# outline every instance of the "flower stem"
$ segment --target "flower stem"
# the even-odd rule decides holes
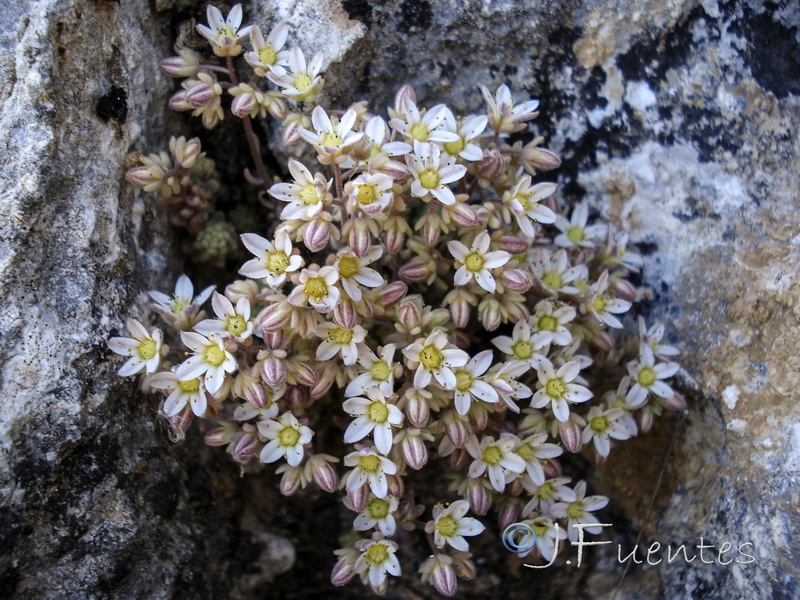
[[[249,148],[252,157],[255,164],[256,170],[261,183],[266,189],[269,179],[267,171],[260,154],[260,145],[257,137],[253,129],[252,122],[249,116],[246,116],[242,119]],[[228,55],[227,60],[227,72],[233,85],[238,85],[238,81],[234,67],[232,57]]]

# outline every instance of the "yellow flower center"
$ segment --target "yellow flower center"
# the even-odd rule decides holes
[[[592,302],[591,306],[594,311],[598,313],[603,312],[608,304],[608,300],[598,294]]]
[[[550,482],[546,482],[536,490],[536,496],[541,500],[548,500],[556,493]]]
[[[388,419],[389,411],[387,406],[383,403],[379,401],[375,401],[370,404],[368,409],[368,413],[370,420],[376,423],[384,423]]]
[[[550,289],[557,290],[561,288],[563,283],[562,278],[560,273],[556,271],[550,271],[543,276],[541,280],[544,285]]]
[[[419,122],[411,127],[409,132],[412,138],[418,141],[422,142],[427,141],[430,133],[428,128],[423,122]]]
[[[567,508],[566,514],[569,519],[578,519],[582,517],[585,513],[581,502],[576,501],[569,504]]]
[[[318,203],[320,199],[315,185],[314,183],[308,183],[303,185],[299,194],[301,201],[306,205],[313,205]]]
[[[542,538],[547,532],[547,523],[542,521],[534,521],[531,525],[531,527],[538,538]]]
[[[177,381],[177,385],[179,389],[183,392],[188,393],[194,393],[198,392],[199,388],[199,380],[198,378],[187,381]]]
[[[458,141],[445,143],[444,146],[446,152],[452,156],[458,155],[464,148],[466,144],[464,140],[461,137]]]
[[[383,499],[374,498],[367,504],[367,510],[373,519],[383,519],[389,514],[389,502]]]
[[[516,198],[522,207],[523,211],[527,212],[531,207],[530,196],[518,195]]]
[[[436,189],[439,185],[439,177],[437,172],[431,169],[425,169],[419,176],[419,181],[423,188],[428,189]]]
[[[549,331],[553,332],[557,330],[558,324],[558,320],[554,317],[547,315],[543,315],[538,321],[537,326],[540,331]]]
[[[478,272],[482,270],[484,265],[484,260],[480,253],[476,252],[472,252],[465,257],[464,262],[467,269],[472,272]]]
[[[353,334],[352,330],[339,328],[332,330],[330,337],[331,342],[338,345],[343,345],[348,344],[352,341]]]
[[[340,146],[344,142],[334,133],[326,133],[325,137],[323,141],[320,145],[329,147],[333,147],[335,148]]]
[[[294,76],[294,88],[299,91],[304,91],[308,89],[311,85],[313,81],[309,75],[305,73],[299,73]]]
[[[270,44],[268,44],[258,52],[258,57],[261,64],[265,65],[270,66],[275,64],[277,60],[277,54]]]
[[[549,380],[546,385],[545,388],[547,395],[554,399],[559,400],[566,394],[567,390],[565,382],[560,378],[555,377]]]
[[[655,382],[657,378],[655,372],[650,366],[646,366],[641,368],[637,376],[637,382],[643,387],[649,387]]]
[[[524,443],[515,451],[523,460],[527,462],[534,458],[534,450],[532,446],[528,443]]]
[[[173,299],[171,303],[171,309],[174,315],[180,315],[182,310],[190,304],[190,301],[184,299],[180,299],[173,296]]]
[[[215,367],[219,366],[224,362],[226,358],[226,354],[224,350],[219,347],[217,344],[207,346],[204,355],[205,362],[206,362]]]
[[[572,243],[577,244],[585,239],[585,234],[584,230],[580,227],[575,227],[568,229],[566,233],[567,237]]]
[[[379,458],[377,456],[370,454],[361,457],[359,461],[359,465],[364,472],[369,473],[376,473],[379,469],[381,465]]]
[[[327,284],[319,277],[312,277],[305,283],[304,290],[306,295],[313,298],[318,301],[327,294]]]
[[[382,565],[388,558],[389,553],[385,544],[375,543],[368,547],[365,554],[367,561],[376,565]]]
[[[443,357],[440,351],[433,345],[428,345],[424,347],[420,353],[420,361],[424,367],[430,370],[435,370],[439,369],[443,361]]]
[[[589,421],[590,428],[594,431],[598,433],[602,433],[607,430],[609,425],[607,417],[601,415],[593,418]]]
[[[278,439],[281,446],[291,447],[296,446],[298,442],[300,437],[300,432],[294,427],[289,426],[283,428],[278,435]]]
[[[451,537],[456,534],[458,530],[458,526],[455,520],[451,516],[447,515],[448,516],[441,517],[436,523],[436,528],[442,536],[446,538]]]
[[[339,272],[342,278],[348,278],[357,273],[359,267],[357,258],[348,256],[339,257],[338,268]]]
[[[239,336],[243,334],[247,329],[247,322],[242,316],[237,315],[227,318],[226,330],[235,336]]]
[[[358,204],[365,205],[370,204],[375,201],[376,195],[376,190],[374,185],[370,184],[360,185],[356,194],[356,200]]]
[[[521,360],[526,360],[530,358],[533,354],[533,347],[529,342],[525,341],[518,341],[512,346],[512,350],[515,357]]]
[[[148,360],[154,357],[158,350],[156,341],[151,339],[143,339],[140,343],[137,349],[139,356],[144,360]]]
[[[389,378],[390,370],[388,365],[385,361],[381,360],[375,362],[370,368],[370,373],[372,377],[376,380],[381,381],[385,381]]]
[[[482,456],[482,461],[489,465],[497,465],[500,461],[502,457],[502,453],[497,447],[493,446],[489,446],[483,451]]]
[[[456,386],[457,390],[463,392],[467,391],[472,387],[473,379],[470,373],[466,371],[459,371],[455,374],[457,383]]]
[[[273,250],[268,253],[266,263],[266,268],[273,273],[282,274],[289,265],[289,260],[285,252],[278,250]]]

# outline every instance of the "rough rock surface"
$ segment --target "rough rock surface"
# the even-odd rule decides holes
[[[732,544],[733,550],[720,558],[707,549],[705,559],[635,566],[618,587],[623,570],[610,546],[598,548],[591,570],[584,570],[558,590],[562,597],[627,598],[789,599],[800,596],[797,537],[800,532],[800,285],[795,278],[800,264],[800,138],[800,14],[796,2],[655,0],[624,4],[608,0],[514,2],[508,0],[368,2],[364,0],[274,0],[250,3],[263,24],[287,18],[308,50],[322,49],[332,59],[326,80],[332,106],[367,98],[384,107],[400,83],[413,83],[422,104],[446,101],[464,113],[481,107],[476,85],[509,83],[514,90],[542,100],[538,129],[563,156],[560,192],[569,200],[587,199],[598,212],[628,232],[646,254],[643,282],[652,288],[651,315],[668,321],[671,339],[681,344],[690,409],[684,419],[664,419],[652,434],[635,439],[599,471],[594,486],[613,497],[614,538],[628,551],[638,544]],[[143,314],[142,290],[165,286],[178,270],[168,268],[170,232],[160,211],[123,183],[126,155],[134,149],[151,151],[165,144],[165,131],[179,131],[180,119],[169,124],[164,109],[171,85],[156,72],[157,59],[169,51],[172,18],[203,14],[200,1],[27,0],[4,8],[0,38],[0,133],[3,167],[0,212],[0,356],[2,360],[0,435],[3,505],[0,544],[0,596],[55,598],[244,596],[291,563],[291,551],[272,535],[263,493],[239,484],[229,463],[195,443],[171,447],[140,395],[113,376],[117,366],[102,341],[121,329],[122,315]],[[736,565],[738,546],[746,542],[755,562]],[[523,569],[517,576],[534,588],[542,573]],[[329,565],[305,564],[288,576],[296,582],[308,568],[327,570]]]

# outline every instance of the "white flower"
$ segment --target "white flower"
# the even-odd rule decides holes
[[[303,260],[298,254],[292,254],[292,244],[288,233],[284,230],[279,230],[276,235],[273,243],[256,234],[246,233],[240,236],[244,245],[256,258],[248,261],[240,268],[239,273],[253,279],[265,279],[268,285],[274,288],[281,286],[286,281],[286,274],[295,271],[303,266]]]
[[[516,447],[515,452],[525,462],[527,473],[533,483],[539,485],[543,484],[545,480],[545,475],[541,463],[542,460],[552,458],[559,456],[563,453],[563,449],[558,444],[546,443],[549,434],[544,432],[535,434],[520,441],[519,445]]]
[[[536,234],[531,221],[545,224],[554,223],[557,217],[548,207],[540,205],[540,201],[552,195],[557,187],[555,183],[544,182],[531,185],[532,178],[528,175],[523,175],[511,190],[505,192],[503,196],[503,204],[515,218],[522,232],[529,237],[533,238]]]
[[[586,444],[592,441],[598,454],[603,457],[607,457],[610,451],[610,438],[621,440],[629,439],[631,435],[622,422],[626,412],[616,407],[606,410],[596,406],[591,408],[585,418],[587,424],[582,433],[582,443]]]
[[[413,384],[417,388],[424,388],[429,385],[433,376],[440,385],[446,389],[453,390],[456,386],[457,382],[451,367],[459,367],[465,365],[469,359],[468,353],[455,348],[448,348],[448,341],[446,335],[440,331],[436,331],[423,340],[419,339],[402,351],[407,359],[409,369],[416,369]]]
[[[308,169],[298,161],[290,159],[288,163],[288,168],[294,179],[295,183],[281,183],[273,185],[268,191],[270,195],[281,201],[290,203],[281,211],[281,218],[285,220],[302,219],[308,220],[318,215],[322,210],[326,201],[331,182],[326,180],[319,172],[312,177]]]
[[[375,540],[361,540],[355,545],[362,553],[356,562],[354,568],[362,577],[366,581],[376,588],[385,582],[387,573],[398,577],[401,573],[401,568],[396,556],[397,544],[389,540],[383,539]]]
[[[154,301],[154,308],[164,319],[167,323],[182,330],[188,330],[202,317],[199,313],[199,308],[210,296],[216,286],[212,285],[206,288],[197,296],[193,297],[194,290],[191,280],[185,275],[181,275],[176,282],[175,291],[172,297],[157,291],[152,291],[148,293]]]
[[[181,332],[181,338],[184,344],[193,351],[194,355],[179,365],[176,371],[177,378],[181,381],[190,381],[205,374],[204,380],[206,389],[213,395],[223,386],[226,373],[233,373],[238,367],[235,357],[225,349],[224,340],[216,334],[211,333],[208,337],[194,332]]]
[[[513,437],[507,437],[496,440],[490,436],[484,436],[478,446],[474,438],[466,444],[467,450],[474,460],[469,467],[468,474],[470,478],[477,478],[487,473],[493,488],[498,492],[503,492],[506,484],[514,479],[519,474],[525,471],[526,466],[523,459],[512,452],[517,440]]]
[[[533,533],[536,537],[534,546],[527,552],[516,554],[520,557],[526,556],[534,547],[538,549],[545,561],[550,562],[555,554],[559,541],[567,538],[567,533],[563,528],[558,526],[557,522],[551,517],[539,515],[534,518],[523,521],[523,523],[531,527]],[[531,545],[532,537],[531,533],[526,531],[522,537],[517,540],[518,547],[525,548]]]
[[[361,488],[367,482],[373,494],[379,498],[383,498],[387,495],[388,485],[385,475],[394,475],[397,471],[397,466],[389,459],[377,453],[372,448],[366,448],[349,454],[344,458],[344,466],[353,467],[347,477],[346,488],[348,492]]]
[[[289,29],[287,23],[280,23],[274,27],[265,40],[258,26],[253,24],[250,33],[250,41],[253,46],[253,50],[244,54],[245,60],[252,66],[259,77],[264,77],[268,71],[274,71],[279,75],[283,75],[286,71],[281,67],[288,64],[289,52],[282,49],[288,36]]]
[[[584,306],[585,310],[599,323],[604,323],[610,327],[619,329],[623,327],[621,322],[613,315],[627,312],[632,306],[631,302],[610,296],[609,294],[605,293],[608,287],[608,272],[605,270],[596,283],[592,285],[592,291],[590,295],[589,300]]]
[[[338,354],[341,354],[344,365],[349,366],[355,364],[359,353],[359,345],[363,343],[366,336],[366,330],[357,324],[351,329],[342,328],[332,323],[322,323],[317,328],[316,335],[323,340],[316,349],[316,357],[317,361],[328,361]]]
[[[497,392],[491,385],[479,379],[490,368],[493,358],[492,350],[486,350],[477,354],[469,360],[465,366],[454,370],[456,380],[455,395],[455,406],[458,413],[463,416],[468,413],[473,396],[488,403],[496,403],[499,399]]]
[[[290,303],[296,306],[303,306],[309,304],[320,312],[326,312],[334,307],[338,302],[340,293],[335,284],[339,278],[338,272],[334,267],[326,266],[316,271],[309,269],[303,269],[299,277],[299,282],[287,298]]]
[[[457,500],[445,508],[442,504],[435,505],[433,509],[433,520],[426,525],[426,532],[433,533],[435,546],[442,548],[447,544],[457,550],[467,552],[470,546],[463,536],[475,536],[483,532],[486,528],[477,519],[465,516],[470,506],[468,500]]]
[[[279,413],[279,407],[275,400],[275,396],[270,393],[268,404],[263,408],[259,408],[248,401],[241,404],[234,410],[233,418],[237,421],[248,421],[256,418],[264,421],[274,419]]]
[[[384,455],[388,455],[392,445],[392,426],[399,426],[403,420],[403,413],[393,404],[389,403],[383,394],[376,388],[370,388],[366,393],[368,398],[356,397],[350,398],[343,403],[343,409],[356,419],[346,429],[344,436],[345,443],[354,443],[364,438],[372,431],[376,449]]]
[[[409,154],[405,156],[406,163],[413,178],[411,186],[411,193],[414,197],[429,198],[431,195],[444,205],[455,205],[455,196],[447,185],[462,178],[466,173],[466,168],[462,165],[449,165],[441,162],[439,148],[431,143],[426,152],[422,155]]]
[[[576,500],[568,503],[563,502],[555,504],[550,508],[550,515],[556,518],[567,518],[568,536],[571,542],[578,542],[578,531],[573,524],[582,524],[599,523],[598,519],[591,513],[601,509],[608,504],[609,499],[604,496],[596,495],[585,497],[586,485],[585,481],[580,481],[575,487]],[[596,535],[602,533],[602,528],[598,526],[593,526],[582,529],[586,532]]]
[[[346,187],[350,209],[358,208],[362,212],[368,215],[374,215],[383,211],[389,206],[393,199],[393,179],[384,173],[363,173],[348,183]]]
[[[240,29],[243,15],[241,5],[237,4],[230,10],[227,19],[223,19],[221,12],[215,6],[208,4],[207,13],[208,26],[200,24],[196,26],[198,32],[210,42],[214,53],[218,56],[238,56],[241,52],[241,43],[250,32],[250,26]]]
[[[153,329],[152,333],[148,333],[146,329],[140,322],[133,319],[128,319],[126,324],[134,338],[115,337],[108,340],[108,347],[114,352],[121,355],[130,357],[117,373],[122,376],[129,376],[144,370],[148,373],[154,373],[158,368],[160,362],[163,336],[159,329]]]
[[[251,308],[248,298],[243,296],[238,300],[235,308],[229,299],[223,295],[215,292],[212,297],[212,306],[218,319],[209,319],[202,321],[195,326],[196,330],[204,335],[215,333],[224,336],[229,335],[239,342],[243,342],[253,334],[254,326],[250,319]]]
[[[276,420],[260,421],[257,426],[260,434],[269,440],[260,453],[260,461],[266,463],[272,463],[284,456],[290,466],[297,467],[302,460],[305,452],[303,446],[311,441],[314,434],[310,428],[300,424],[294,415],[290,412],[286,412]]]
[[[386,344],[377,357],[367,346],[362,346],[358,359],[358,363],[367,370],[354,378],[347,386],[345,390],[345,396],[349,397],[361,395],[371,388],[377,387],[384,396],[392,396],[394,389],[394,364],[393,359],[396,348],[395,344]]]
[[[528,321],[520,320],[515,325],[512,331],[512,336],[499,336],[492,339],[492,344],[509,357],[529,364],[532,368],[537,369],[541,361],[545,359],[546,350],[549,336],[542,332],[533,333]]]
[[[395,519],[393,513],[397,510],[399,502],[395,496],[389,495],[383,498],[377,498],[372,494],[363,511],[358,514],[354,521],[353,529],[356,531],[365,531],[376,528],[385,535],[390,536],[395,533],[396,525]]]
[[[586,203],[579,203],[573,210],[570,220],[569,222],[563,217],[559,216],[554,224],[562,233],[555,237],[554,242],[557,246],[566,248],[577,247],[581,247],[590,248],[594,247],[594,242],[606,234],[608,228],[604,225],[593,225],[587,227],[588,215],[588,207]]]
[[[529,478],[523,478],[523,486],[533,497],[523,509],[522,514],[527,515],[537,510],[544,514],[549,514],[552,506],[558,502],[573,502],[577,497],[574,490],[568,486],[571,480],[566,477],[559,477],[557,478],[549,479],[540,485],[538,485]]]
[[[570,267],[569,259],[565,250],[559,250],[553,254],[549,251],[544,249],[537,249],[532,253],[531,268],[534,275],[545,290],[552,293],[575,295],[579,293],[579,288],[570,285],[581,273],[581,268],[585,265],[578,265],[574,267]]]
[[[542,408],[550,404],[556,419],[561,422],[567,422],[570,412],[568,403],[581,403],[590,399],[593,394],[585,387],[572,383],[579,374],[581,366],[578,361],[572,361],[565,364],[555,371],[551,362],[545,359],[541,361],[538,371],[538,391],[534,394],[530,406],[534,408]]]
[[[507,405],[511,410],[518,413],[520,410],[518,406],[514,401],[529,398],[534,394],[529,387],[517,380],[530,370],[531,366],[528,362],[516,360],[511,360],[493,366],[485,378],[487,382],[496,390],[501,401]]]
[[[476,236],[470,249],[460,242],[456,240],[448,242],[448,248],[451,254],[455,259],[457,264],[461,264],[454,276],[454,281],[457,286],[465,285],[474,278],[480,287],[490,293],[494,293],[497,285],[489,269],[500,268],[509,261],[511,256],[508,252],[502,251],[487,252],[490,246],[491,240],[488,232],[484,231]]]
[[[487,104],[489,122],[494,129],[500,133],[511,133],[524,129],[524,122],[535,118],[538,114],[537,109],[540,101],[534,99],[519,103],[515,103],[507,86],[501,84],[493,97],[485,86],[480,86],[482,94]]]
[[[628,392],[625,400],[630,408],[637,408],[645,402],[649,393],[661,398],[668,399],[672,398],[675,394],[674,390],[663,380],[673,376],[678,370],[680,366],[676,363],[660,363],[656,365],[653,351],[648,343],[640,343],[639,361],[634,360],[628,363],[628,371],[634,384]]]
[[[656,323],[648,330],[642,317],[639,317],[638,321],[639,329],[639,336],[641,341],[649,344],[654,355],[660,357],[669,357],[679,355],[678,349],[670,345],[662,344],[661,341],[665,333],[665,329],[664,325],[660,323]]]
[[[312,102],[322,87],[324,81],[318,76],[322,66],[323,58],[322,52],[318,52],[308,65],[302,52],[297,46],[290,50],[288,60],[289,72],[277,73],[273,70],[266,74],[267,78],[281,88],[284,95],[291,100]]]
[[[341,163],[348,159],[347,153],[359,142],[363,139],[364,134],[351,131],[358,115],[353,107],[346,111],[336,125],[335,125],[322,107],[318,106],[312,111],[312,124],[314,131],[299,127],[297,131],[303,139],[314,146],[320,156],[322,164],[330,164],[331,161]]]
[[[186,381],[179,381],[174,373],[169,371],[154,374],[149,381],[149,385],[154,388],[170,392],[163,405],[163,413],[169,417],[177,415],[189,404],[195,416],[201,417],[205,414],[207,407],[207,400],[204,386],[201,380],[197,378]]]
[[[477,116],[471,116],[462,121],[456,121],[451,112],[447,111],[442,122],[442,130],[454,133],[459,137],[458,141],[446,142],[442,144],[444,153],[453,157],[460,157],[468,161],[480,161],[483,157],[483,152],[480,146],[472,142],[482,134],[488,124],[488,119],[485,115]]]
[[[412,149],[410,145],[404,142],[394,141],[383,142],[388,138],[388,130],[385,121],[379,116],[374,116],[368,121],[364,132],[367,138],[372,142],[373,146],[370,159],[381,153],[391,156],[400,156],[410,153]]]
[[[461,139],[458,134],[438,128],[448,114],[453,121],[452,114],[445,104],[440,104],[435,106],[421,115],[415,102],[409,98],[405,98],[402,108],[402,118],[395,118],[390,120],[390,124],[405,137],[413,142],[415,154],[422,154],[427,152],[427,146],[432,142],[457,142]]]
[[[572,335],[566,325],[576,318],[576,311],[572,306],[562,305],[557,308],[555,304],[544,299],[535,305],[534,313],[528,320],[533,332],[540,333],[547,344],[551,343],[560,346],[568,346],[572,340]]]
[[[361,302],[362,295],[359,284],[369,288],[375,288],[383,285],[384,280],[380,274],[373,269],[367,267],[367,265],[379,259],[383,254],[383,246],[372,246],[365,257],[358,257],[350,248],[344,248],[336,254],[337,258],[335,266],[338,271],[341,285],[350,298],[356,302]]]

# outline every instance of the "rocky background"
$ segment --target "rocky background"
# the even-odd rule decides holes
[[[613,598],[790,599],[800,597],[800,283],[795,279],[800,263],[800,10],[796,1],[614,0],[402,0],[254,0],[245,11],[260,24],[289,21],[297,44],[328,55],[328,102],[337,108],[366,97],[386,106],[400,83],[414,84],[421,104],[445,101],[463,113],[482,107],[476,85],[510,84],[513,90],[542,100],[537,129],[564,158],[558,176],[564,198],[589,200],[596,212],[628,232],[647,258],[642,282],[653,289],[647,312],[668,322],[670,339],[682,345],[683,384],[690,406],[685,416],[664,418],[653,432],[620,447],[593,480],[594,489],[612,496],[612,539],[623,546],[731,544],[734,550],[720,558],[707,549],[706,561],[636,566],[625,575],[610,547],[597,548],[586,568],[558,567],[558,573],[521,569],[510,560],[506,571],[482,572],[462,597]],[[204,448],[197,435],[173,446],[155,415],[155,401],[114,375],[119,363],[105,347],[107,337],[123,333],[124,317],[145,314],[144,289],[169,289],[183,268],[177,243],[160,206],[124,182],[130,152],[164,148],[170,134],[190,132],[187,119],[165,110],[172,83],[157,70],[184,19],[203,16],[203,3],[186,0],[26,0],[4,4],[0,17],[0,393],[0,598],[275,598],[358,597],[362,590],[330,590],[324,585],[337,541],[315,538],[315,518],[337,519],[319,499],[281,504],[268,477],[245,477],[225,455]],[[433,591],[395,586],[392,597],[434,597]],[[718,564],[736,558],[738,545],[749,542],[752,564]]]

